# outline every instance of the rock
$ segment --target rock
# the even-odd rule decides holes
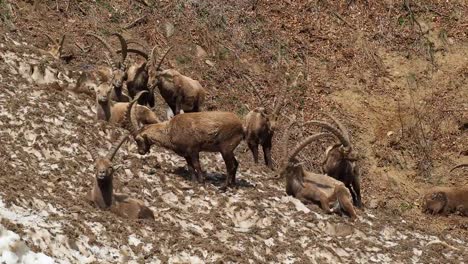
[[[216,64],[215,63],[209,60],[205,60],[205,63],[210,66],[212,67]]]
[[[167,38],[171,37],[174,33],[175,29],[173,24],[169,22],[168,21],[165,25],[165,30],[166,36]]]
[[[200,58],[203,58],[207,56],[208,55],[207,53],[201,46],[197,45],[196,46],[196,56]]]

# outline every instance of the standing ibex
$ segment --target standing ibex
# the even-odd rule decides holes
[[[145,90],[149,92],[141,96],[138,103],[142,105],[147,105],[151,108],[155,106],[155,102],[154,93],[148,89],[148,79],[147,62],[136,63],[132,65],[127,69],[125,62],[128,53],[134,53],[141,56],[146,59],[148,59],[148,55],[142,51],[134,48],[128,48],[126,40],[118,33],[111,34],[118,37],[121,45],[121,49],[114,52],[106,41],[98,35],[93,33],[87,33],[86,35],[92,36],[102,42],[111,55],[109,59],[109,63],[111,68],[111,74],[112,84],[115,91],[111,99],[120,102],[129,102],[131,98],[134,98],[138,92]],[[130,98],[127,96],[122,93],[123,84],[125,81]],[[121,58],[119,62],[114,58],[118,56],[117,52],[121,54]]]
[[[295,197],[304,202],[312,201],[320,203],[322,209],[328,213],[331,213],[330,205],[334,205],[337,200],[341,210],[345,211],[354,221],[356,214],[352,202],[351,194],[343,183],[327,175],[314,173],[304,170],[302,164],[298,163],[296,157],[300,151],[315,140],[332,135],[328,133],[320,133],[310,136],[297,145],[290,156],[288,156],[289,140],[289,131],[296,122],[294,120],[287,128],[283,140],[284,147],[283,152],[286,158],[279,176],[286,178],[286,190],[287,194]]]
[[[111,92],[113,88],[110,84],[106,83],[101,83],[96,89],[96,108],[97,120],[104,120],[114,124],[122,125],[125,117],[125,113],[129,110],[129,102],[120,102],[116,103],[111,100]],[[159,120],[157,116],[152,110],[145,106],[137,105],[136,114],[138,121],[144,124],[150,124],[159,123]],[[148,92],[144,91],[143,93]]]
[[[156,66],[153,58],[156,47],[154,47],[151,53],[147,64],[149,77],[149,81],[148,82],[152,91],[157,86],[161,95],[172,111],[174,115],[178,115],[182,109],[184,113],[201,111],[201,107],[204,102],[206,91],[199,82],[184,75],[173,69],[161,70],[161,66],[164,59],[172,47],[168,48],[164,53]]]
[[[360,188],[360,174],[356,155],[353,151],[349,138],[348,132],[342,123],[337,119],[331,115],[327,114],[338,126],[338,130],[330,124],[326,122],[314,120],[310,121],[304,124],[311,124],[319,126],[331,132],[341,142],[327,148],[325,155],[326,156],[322,164],[323,171],[328,175],[344,183],[351,193],[353,200],[353,204],[358,207],[362,207]]]
[[[262,145],[265,163],[269,168],[273,170],[273,164],[271,156],[272,141],[274,133],[276,129],[280,111],[285,97],[284,92],[286,91],[282,91],[277,102],[272,111],[269,115],[264,107],[258,107],[250,111],[244,118],[244,126],[245,139],[253,155],[254,162],[258,164],[258,144]],[[254,90],[257,95],[258,93],[256,86],[248,76],[245,76]]]
[[[170,120],[161,123],[143,126],[139,129],[135,114],[132,101],[129,111],[127,113],[127,120],[130,120],[130,129],[137,144],[139,154],[143,155],[149,152],[150,148],[153,144],[173,151],[186,159],[190,171],[192,175],[192,182],[198,179],[199,183],[203,181],[204,173],[201,168],[199,158],[199,153],[203,151],[210,152],[220,152],[225,162],[227,173],[225,184],[221,187],[224,189],[231,185],[235,185],[235,177],[238,166],[238,162],[235,157],[234,152],[235,149],[244,137],[242,125],[242,121],[234,114],[229,112],[210,112],[188,113],[176,116]]]
[[[112,160],[120,147],[128,138],[129,134],[127,134],[120,139],[117,144],[113,146],[106,157],[100,157],[92,144],[87,140],[87,146],[95,162],[95,177],[92,191],[88,192],[87,199],[96,206],[101,209],[109,209],[114,213],[120,216],[132,219],[154,219],[154,214],[141,200],[134,199],[122,194],[114,193],[113,190],[113,178],[114,174],[121,166],[112,166]]]

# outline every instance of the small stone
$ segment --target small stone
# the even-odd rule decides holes
[[[210,66],[212,67],[216,64],[215,63],[209,60],[205,60],[205,63]]]
[[[174,29],[175,31],[174,25],[171,23],[169,22],[165,24],[166,37],[168,38],[172,36],[174,33]]]

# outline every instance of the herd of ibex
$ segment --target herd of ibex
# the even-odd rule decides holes
[[[222,190],[236,185],[236,174],[239,164],[233,152],[244,139],[252,153],[254,162],[258,163],[258,145],[262,145],[265,165],[274,171],[274,166],[271,154],[274,133],[277,129],[281,110],[286,95],[287,83],[280,93],[272,110],[267,112],[263,103],[246,114],[243,120],[232,112],[214,111],[202,111],[205,98],[207,92],[198,81],[183,75],[175,69],[162,69],[163,62],[172,47],[162,52],[159,59],[155,58],[156,45],[149,54],[136,48],[130,48],[122,35],[115,33],[111,35],[117,37],[120,43],[120,49],[113,49],[103,37],[94,33],[85,34],[97,40],[106,48],[105,58],[108,64],[99,66],[93,71],[83,73],[77,82],[77,86],[83,85],[91,87],[95,90],[97,120],[103,120],[128,129],[129,133],[121,138],[110,151],[108,157],[100,157],[92,145],[88,143],[88,148],[95,162],[95,176],[92,190],[88,195],[89,202],[102,209],[108,209],[122,217],[154,219],[154,213],[141,201],[113,191],[113,177],[119,166],[112,165],[112,160],[123,143],[130,137],[135,141],[140,155],[148,154],[152,145],[171,150],[185,159],[193,181],[204,182],[204,174],[200,162],[200,152],[216,152],[221,154],[227,171]],[[331,119],[332,123],[321,120],[305,121],[302,126],[313,125],[326,130],[308,137],[300,143],[288,154],[290,130],[300,123],[293,118],[290,124],[286,127],[282,141],[284,145],[283,159],[279,164],[278,176],[285,179],[286,193],[306,203],[316,203],[327,213],[345,213],[353,220],[357,218],[355,207],[362,208],[360,181],[359,158],[350,140],[349,133],[341,121],[329,114],[324,114]],[[434,187],[423,198],[423,211],[432,214],[446,214],[456,212],[468,216],[468,187],[453,188],[445,187]],[[339,140],[325,150],[321,173],[306,171],[296,157],[307,146],[316,140],[327,137]],[[154,111],[156,107],[156,87],[173,115],[167,117],[168,121],[161,121]],[[126,66],[126,58],[130,52],[142,57],[145,61]],[[245,77],[258,95],[257,87],[249,77]],[[291,86],[298,85],[296,79]],[[462,164],[452,169],[468,165]]]

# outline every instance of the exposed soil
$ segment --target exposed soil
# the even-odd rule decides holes
[[[448,173],[451,166],[468,162],[468,19],[468,4],[464,1],[353,1],[348,8],[346,1],[234,1],[40,1],[35,10],[32,1],[0,1],[0,224],[19,234],[30,248],[64,262],[156,262],[168,263],[236,262],[333,263],[341,262],[422,263],[459,263],[468,259],[468,218],[457,215],[433,216],[421,214],[420,198],[425,189],[435,185],[460,186],[468,185],[467,168]],[[116,177],[115,190],[144,201],[155,213],[156,221],[131,221],[97,209],[85,201],[85,194],[92,186],[93,162],[84,140],[88,139],[104,154],[125,130],[102,122],[95,122],[94,95],[73,91],[78,73],[106,63],[102,47],[83,35],[89,31],[95,31],[107,37],[113,32],[121,32],[125,38],[137,40],[148,53],[155,44],[158,52],[174,44],[164,67],[173,67],[199,81],[209,92],[206,110],[229,110],[241,115],[262,102],[268,109],[277,100],[276,95],[297,76],[298,86],[288,89],[279,131],[276,135],[273,155],[276,164],[281,164],[283,148],[318,129],[313,127],[294,130],[291,143],[281,142],[284,127],[293,113],[300,121],[323,117],[322,112],[331,112],[344,122],[361,157],[361,183],[365,208],[358,211],[359,220],[353,224],[347,217],[325,214],[317,207],[286,196],[283,183],[274,179],[275,174],[262,165],[255,165],[244,143],[235,151],[240,162],[238,188],[224,192],[218,190],[224,179],[225,168],[220,155],[202,153],[202,166],[209,174],[205,185],[190,183],[184,159],[169,151],[153,148],[150,155],[139,156],[133,141],[120,148],[115,162],[125,165]],[[330,140],[312,145],[300,155],[309,170],[320,171],[319,164]],[[67,33],[64,52],[71,60],[57,60],[46,54],[50,41],[40,32],[46,32],[56,39]],[[254,94],[244,77],[247,73],[257,85],[261,99]],[[158,98],[158,113],[164,120],[165,104]],[[145,14],[146,18],[128,29],[122,29]],[[140,60],[131,54],[129,61]],[[111,46],[119,47],[114,38]]]

